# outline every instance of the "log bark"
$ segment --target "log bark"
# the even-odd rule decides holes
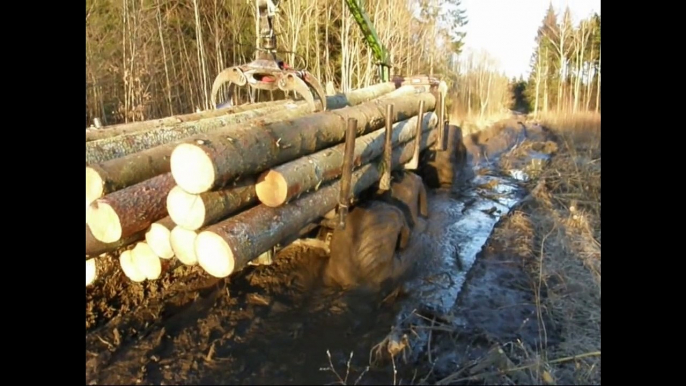
[[[140,232],[112,243],[104,243],[96,239],[93,235],[88,225],[86,223],[86,259],[99,256],[105,253],[108,253],[136,242],[144,238],[144,232]]]
[[[406,96],[415,94],[419,94],[426,93],[430,92],[430,87],[405,85],[400,87],[393,91],[387,94],[382,95],[376,99],[382,100],[396,98],[402,96]]]
[[[259,199],[264,205],[272,207],[280,206],[294,198],[315,188],[320,184],[341,176],[345,147],[344,143],[281,165],[264,172],[258,178],[256,192]],[[356,139],[354,149],[353,164],[356,168],[367,163],[383,154],[385,138],[385,129],[381,129]],[[414,138],[418,116],[393,124],[391,142],[394,147]],[[435,129],[439,123],[436,113],[431,112],[424,115],[422,122],[423,130]]]
[[[86,129],[86,142],[96,141],[108,138],[166,127],[177,125],[181,123],[216,117],[230,116],[230,115],[250,110],[259,109],[265,107],[283,105],[293,101],[289,100],[282,100],[280,101],[263,102],[220,109],[188,114],[171,116],[159,119],[128,123],[107,126],[96,130]]]
[[[195,240],[199,232],[199,231],[186,229],[180,226],[176,226],[171,232],[171,245],[178,260],[185,265],[192,266],[197,265],[198,262],[194,247]]]
[[[139,283],[145,281],[146,277],[143,273],[139,271],[135,264],[134,265],[133,256],[131,250],[123,251],[119,258],[120,266],[124,275],[130,279],[131,281]]]
[[[99,163],[118,158],[195,135],[211,132],[216,129],[235,124],[243,124],[251,120],[288,108],[306,111],[304,104],[300,105],[293,103],[289,105],[273,105],[229,115],[182,123],[171,127],[163,127],[147,131],[127,134],[86,143],[86,164]]]
[[[177,186],[172,189],[167,197],[167,211],[175,223],[189,230],[196,230],[221,220],[238,211],[258,202],[255,187],[255,178],[249,178],[239,182],[235,182],[232,186],[218,190],[206,192],[199,194],[191,194],[184,191],[181,187]]]
[[[98,198],[171,171],[169,160],[173,150],[182,141],[176,141],[171,143],[158,146],[119,158],[96,164],[86,166],[86,200],[88,204]],[[299,108],[295,109],[279,111],[254,119],[249,126],[279,121],[298,117],[308,113],[307,108]],[[223,130],[230,131],[246,125],[235,124],[227,126]],[[192,141],[193,136],[188,139]]]
[[[424,100],[427,111],[434,109],[436,99],[430,92],[399,97],[376,100],[336,111],[327,111],[292,120],[276,122],[264,126],[228,131],[218,130],[211,134],[206,134],[194,141],[187,141],[174,149],[170,161],[172,173],[177,184],[190,193],[197,194],[218,188],[243,175],[254,175],[267,169],[342,142],[346,132],[346,122],[350,117],[358,120],[358,136],[383,127],[385,120],[385,112],[387,104],[393,104],[396,112],[395,122],[405,120],[417,114],[419,101]]]
[[[327,96],[327,108],[328,110],[357,105],[380,97],[390,93],[396,90],[396,84],[392,82],[385,82],[349,92],[336,94],[332,96]]]
[[[308,235],[314,230],[320,227],[319,223],[314,222],[307,225],[302,229],[296,233],[288,236],[286,239],[280,241],[277,246],[278,247],[277,251],[284,248],[302,238],[305,238],[309,240],[320,240],[318,239],[307,238]],[[326,243],[325,241],[321,240],[322,242]]]
[[[172,220],[170,216],[164,218],[151,224],[149,229],[145,234],[145,241],[160,259],[171,259],[174,255],[170,241],[170,234],[175,225],[174,221]]]
[[[210,275],[221,278],[229,276],[233,272],[246,266],[248,262],[312,222],[323,216],[336,207],[341,180],[337,180],[286,205],[274,208],[261,205],[243,212],[226,220],[210,226],[198,234],[195,243],[195,250],[199,264]],[[380,159],[363,166],[354,172],[352,180],[353,195],[358,195],[378,181],[381,175]],[[393,155],[393,163],[395,170],[411,159],[414,152],[414,139],[394,150]],[[424,132],[421,141],[421,148],[425,149],[435,142],[436,130]]]
[[[177,141],[147,149],[119,158],[96,164],[92,164],[86,167],[86,201],[88,205],[96,199],[116,191],[133,185],[162,174],[170,172],[169,158],[177,145],[185,142],[181,141]],[[276,112],[254,119],[250,125],[233,124],[222,128],[222,132],[229,132],[234,129],[246,126],[250,127],[264,125],[283,120],[293,119],[310,113],[304,102],[297,102],[304,107],[291,110],[285,110]],[[351,93],[353,102],[361,99],[359,95],[367,89],[361,89]],[[333,101],[327,101],[331,109],[346,107],[339,102]],[[196,135],[185,139],[189,141],[200,139],[202,135]],[[399,90],[408,94],[411,90]]]
[[[97,277],[97,263],[96,259],[92,258],[94,259],[87,259],[86,262],[86,286],[90,285],[94,282]]]
[[[139,242],[131,251],[133,263],[139,272],[143,274],[147,280],[155,280],[162,274],[162,265],[161,260],[150,247],[146,242]]]
[[[171,143],[158,146],[119,158],[96,164],[86,166],[86,200],[88,205],[94,200],[108,194],[171,171],[169,159],[175,147],[184,141],[176,141]],[[381,95],[379,91],[370,93],[369,89],[376,87],[372,86],[348,93],[344,103],[358,103],[365,98],[361,96],[369,97],[379,95],[384,98],[389,95],[396,97],[415,93],[414,89],[410,87],[397,89],[389,94]],[[295,118],[309,114],[307,106],[301,109],[280,111],[255,119],[250,126],[257,126]],[[328,110],[339,109],[346,106],[340,98],[327,98]],[[240,125],[231,125],[222,129],[223,132],[229,131],[231,127],[240,127]],[[187,138],[189,142],[202,136],[194,136]],[[306,102],[297,102],[304,106]]]
[[[145,230],[154,222],[167,216],[165,198],[174,185],[173,177],[168,173],[113,193],[95,201],[89,207],[89,212],[87,217],[88,225],[94,237],[98,240],[105,243],[113,243],[121,239]]]
[[[327,110],[341,109],[345,107],[354,106],[358,105],[377,98],[381,98],[391,94],[398,90],[397,85],[392,82],[386,82],[351,91],[347,93],[339,93],[332,96],[327,96]]]

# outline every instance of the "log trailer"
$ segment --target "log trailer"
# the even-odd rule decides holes
[[[308,71],[295,69],[276,57],[276,36],[274,30],[274,18],[278,12],[279,0],[256,0],[256,17],[259,21],[260,37],[256,53],[256,59],[249,63],[228,68],[220,72],[214,80],[211,92],[211,102],[212,108],[218,108],[238,105],[236,87],[248,86],[249,103],[255,103],[257,90],[273,91],[280,90],[287,94],[292,91],[300,95],[309,105],[312,112],[323,111],[327,109],[326,99],[321,83]],[[367,43],[376,59],[379,70],[379,77],[382,82],[388,82],[390,77],[390,56],[388,51],[381,42],[375,29],[363,7],[362,0],[346,0],[344,1],[361,30]],[[218,101],[222,88],[226,85],[228,89],[226,101]],[[320,102],[321,109],[315,103],[315,95]]]
[[[255,61],[223,70],[214,81],[211,97],[212,111],[101,128],[87,133],[86,204],[87,286],[96,278],[95,256],[137,243],[135,248],[120,254],[121,269],[132,281],[155,280],[165,268],[172,267],[170,257],[175,254],[174,264],[199,265],[212,276],[222,277],[251,264],[271,264],[273,256],[282,246],[313,232],[325,243],[333,228],[345,227],[348,208],[362,191],[378,183],[378,192],[389,191],[392,169],[418,170],[420,153],[424,150],[446,152],[449,126],[445,114],[446,83],[429,76],[390,77],[390,58],[359,0],[345,0],[378,62],[380,84],[338,95],[325,96],[320,83],[309,72],[290,68],[276,57],[273,23],[279,0],[256,0],[258,17],[262,28],[261,44]],[[256,90],[277,91],[299,93],[304,101],[293,104],[286,100],[256,103]],[[236,87],[247,86],[250,101],[237,106]],[[218,104],[217,98],[227,82],[229,100]],[[319,138],[314,143],[302,138]]]

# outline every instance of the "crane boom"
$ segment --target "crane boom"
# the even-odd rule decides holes
[[[361,29],[367,43],[376,59],[379,70],[379,75],[383,83],[389,81],[390,75],[389,70],[391,66],[389,52],[381,42],[374,26],[371,22],[362,4],[362,0],[345,0],[345,2],[358,25]]]

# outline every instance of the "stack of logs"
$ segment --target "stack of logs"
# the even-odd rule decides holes
[[[442,146],[444,84],[427,77],[384,83],[327,98],[327,111],[312,114],[305,102],[283,101],[259,103],[149,121],[103,127],[86,133],[86,230],[87,286],[95,281],[97,274],[97,257],[117,250],[122,272],[133,282],[158,279],[165,271],[181,265],[198,265],[214,277],[226,277],[257,259],[270,258],[274,246],[293,240],[301,231],[334,211],[340,205],[347,206],[353,198],[376,183],[387,184],[389,168],[416,168],[419,152],[435,144]]]

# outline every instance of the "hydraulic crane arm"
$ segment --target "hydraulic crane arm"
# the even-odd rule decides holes
[[[375,29],[363,7],[362,0],[345,0],[346,3],[353,17],[361,29],[367,43],[376,58],[379,69],[379,75],[382,82],[388,82],[390,77],[389,70],[391,66],[389,52],[383,45],[380,40]]]

